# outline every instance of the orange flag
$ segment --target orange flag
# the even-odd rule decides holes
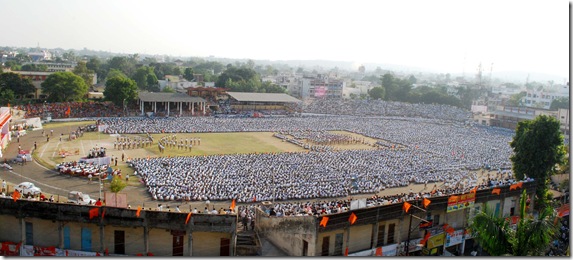
[[[93,208],[89,210],[89,218],[92,219],[95,217],[97,217],[99,214],[99,209],[97,208]]]
[[[496,188],[492,190],[492,194],[496,194],[500,195],[501,190],[502,189]]]
[[[346,247],[345,252],[345,256],[348,256],[348,247]]]
[[[423,200],[423,204],[424,208],[426,208],[430,205],[431,201],[429,199],[425,198]]]
[[[515,187],[522,188],[522,186],[523,182],[519,182],[515,185],[517,186]]]
[[[329,217],[325,216],[322,217],[319,227],[320,226],[326,227],[327,223],[329,219]]]
[[[357,219],[357,217],[354,213],[353,211],[349,218],[349,221],[351,225],[355,223]]]
[[[422,240],[421,239],[420,244],[425,245],[427,240],[430,238],[431,234],[432,233],[426,232],[426,234]]]
[[[69,117],[71,113],[71,109],[70,106],[68,106],[67,111],[64,113]]]
[[[140,216],[141,208],[142,210],[141,206],[138,206],[136,213],[136,216],[139,217]]]
[[[512,190],[516,190],[517,189],[517,185],[515,184],[511,185],[510,186],[510,192]]]
[[[192,214],[193,213],[189,212],[186,218],[185,224],[188,224],[189,221]]]
[[[15,190],[12,195],[12,197],[15,203],[21,196],[21,194],[17,191]]]
[[[379,248],[376,248],[375,256],[382,256],[382,247],[377,247]]]
[[[235,199],[233,199],[231,204],[230,209],[234,210],[234,209],[236,205]]]
[[[477,186],[475,187],[469,191],[471,192],[469,193],[477,193]]]
[[[409,210],[411,206],[411,204],[405,201],[403,205],[403,210],[407,213]]]

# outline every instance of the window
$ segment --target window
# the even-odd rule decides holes
[[[335,250],[333,255],[337,256],[341,256],[342,255],[343,239],[343,233],[337,233],[335,237]]]
[[[395,224],[389,224],[388,229],[388,233],[387,244],[393,244],[394,242],[395,228]]]
[[[329,249],[330,245],[329,244],[330,240],[330,236],[325,236],[327,237],[323,237],[322,246],[322,256],[328,256],[329,254]]]
[[[26,245],[34,245],[33,234],[33,223],[29,222],[25,222],[25,227]]]
[[[433,226],[438,226],[440,223],[440,215],[436,214],[438,215],[434,215],[433,222]]]
[[[511,202],[510,215],[510,216],[514,216],[515,212],[516,202],[516,200],[512,200]]]
[[[383,224],[378,226],[378,234],[376,247],[379,247],[384,245],[385,231],[385,227],[387,227]]]

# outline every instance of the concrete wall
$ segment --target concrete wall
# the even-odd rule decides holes
[[[348,245],[349,253],[354,252],[365,250],[371,248],[372,234],[372,225],[366,225],[356,226],[352,225],[354,226],[350,226],[350,235],[349,233],[350,238],[347,246],[345,241],[343,248],[346,248]]]
[[[58,224],[57,222],[53,222],[49,220],[35,219],[27,219],[27,218],[23,221],[32,223],[33,227],[33,241],[35,246],[39,246],[46,247],[52,246],[59,247],[59,239]]]
[[[4,241],[19,242],[22,237],[22,230],[20,220],[14,216],[10,215],[0,215],[0,241]]]
[[[303,240],[308,242],[308,256],[315,256],[317,252],[316,245],[317,226],[316,218],[312,216],[282,217],[270,217],[258,210],[256,219],[257,219],[256,229],[260,236],[264,236],[277,247],[292,256],[303,256]]]
[[[104,230],[104,248],[107,248],[110,254],[118,254],[118,252],[115,252],[115,231],[124,231],[125,251],[125,255],[135,255],[139,253],[145,254],[144,232],[144,228],[130,228],[115,226],[106,226]]]
[[[100,249],[102,248],[100,242],[100,229],[98,225],[86,223],[75,223],[71,222],[66,224],[70,229],[70,247],[71,249],[83,251],[81,242],[82,238],[81,233],[82,228],[88,228],[91,232],[91,250],[87,250],[94,252],[96,251],[101,252]],[[105,242],[105,236],[104,239]]]
[[[227,233],[203,232],[195,232],[191,235],[193,236],[192,247],[193,248],[192,253],[193,256],[220,256],[221,240],[222,238],[226,238],[231,240],[231,234]],[[232,252],[232,244],[230,246],[229,252]]]
[[[161,229],[149,229],[149,251],[155,256],[173,256],[173,237],[169,230]],[[184,237],[184,255],[186,255],[187,245],[187,234]]]
[[[314,252],[315,257],[316,256],[321,256],[322,254],[322,248],[323,238],[325,237],[329,237],[329,246],[328,255],[334,255],[335,248],[336,236],[338,234],[342,234],[343,238],[343,246],[342,253],[344,253],[344,249],[345,233],[343,230],[337,230],[333,231],[320,233],[319,232],[318,237],[316,249],[318,251]]]

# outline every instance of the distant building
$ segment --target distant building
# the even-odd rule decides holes
[[[34,99],[45,99],[47,96],[44,94],[42,94],[42,89],[41,84],[46,80],[48,76],[54,73],[55,72],[46,72],[26,71],[11,71],[14,73],[19,74],[24,78],[29,78],[32,82],[36,89],[35,93],[29,95],[23,98]]]
[[[50,62],[27,62],[29,63],[25,63],[22,65],[30,64],[41,65],[45,65],[47,68],[47,72],[62,72],[69,71],[69,72],[73,71],[76,66],[77,66],[77,62],[62,63]]]
[[[552,101],[558,98],[569,98],[568,87],[567,91],[553,92],[541,91],[529,90],[524,98],[522,98],[522,105],[529,107],[548,109],[550,108]]]
[[[49,51],[45,50],[39,50],[41,51],[32,52],[28,53],[28,55],[31,59],[34,62],[46,60],[51,60],[53,56]]]
[[[344,81],[339,79],[330,78],[325,75],[319,74],[314,77],[304,77],[298,80],[298,84],[293,86],[289,86],[289,94],[295,97],[303,100],[309,98],[341,99],[343,96],[343,90],[345,85],[346,85]]]

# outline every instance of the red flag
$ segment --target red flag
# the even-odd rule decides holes
[[[142,210],[141,206],[138,206],[136,213],[136,216],[139,217],[140,216],[141,208]]]
[[[253,202],[256,202],[256,196],[253,197]]]
[[[329,217],[325,216],[322,217],[319,227],[320,226],[326,227],[327,223],[329,219]]]
[[[379,248],[376,248],[375,256],[382,256],[382,247],[377,247]]]
[[[234,209],[236,205],[235,199],[233,199],[231,204],[230,209],[234,210]]]
[[[99,209],[97,208],[93,208],[89,210],[89,218],[92,219],[95,217],[97,217],[99,214]]]
[[[345,256],[348,256],[348,247],[346,247],[345,252]]]
[[[185,224],[188,224],[189,221],[192,214],[193,213],[189,212],[186,218]]]
[[[501,190],[502,189],[496,188],[492,190],[492,194],[496,194],[500,195]]]
[[[355,212],[352,212],[349,218],[349,221],[351,225],[355,223],[357,219],[357,216],[353,213]]]
[[[423,205],[425,209],[426,207],[427,209],[428,205],[430,205],[431,201],[429,199],[425,198],[423,200]]]
[[[15,203],[21,196],[21,194],[17,191],[15,190],[12,195],[12,197]]]
[[[405,201],[403,205],[403,210],[407,213],[409,210],[411,206],[411,204]]]

